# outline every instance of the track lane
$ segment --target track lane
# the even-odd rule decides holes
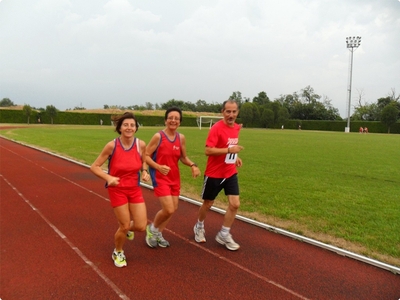
[[[64,291],[64,296],[94,296],[100,294],[99,299],[112,299],[120,296],[61,239],[55,234],[47,224],[39,219],[32,210],[25,214],[28,204],[13,190],[7,187],[4,178],[14,186],[92,262],[114,284],[130,299],[146,299],[152,297],[168,299],[191,299],[195,298],[224,299],[297,299],[305,298],[322,299],[398,299],[400,288],[399,277],[388,272],[282,236],[240,221],[235,222],[233,234],[242,247],[238,252],[229,252],[213,240],[222,220],[222,216],[211,211],[206,222],[207,243],[199,245],[194,242],[192,230],[198,207],[182,201],[165,234],[173,247],[166,249],[149,249],[144,242],[144,233],[137,233],[134,242],[127,243],[125,249],[129,267],[122,269],[115,268],[111,260],[113,245],[112,237],[116,229],[116,222],[109,204],[103,183],[86,168],[0,138],[2,186],[1,219],[2,252],[17,248],[21,257],[29,257],[27,264],[31,270],[40,270],[40,263],[44,249],[59,249],[54,252],[57,259],[45,265],[67,278],[57,290]],[[9,224],[24,222],[27,215],[30,219],[31,227],[43,226],[45,233],[37,235],[29,245],[38,251],[25,251],[24,240],[19,238],[20,227]],[[1,284],[1,295],[11,293],[18,276],[20,267],[14,269],[8,257],[1,256],[2,270],[8,267],[6,277],[2,271]],[[152,218],[160,206],[150,190],[143,189],[148,209],[148,216]],[[6,198],[14,198],[24,208],[16,210],[15,214],[5,215],[3,211],[13,211],[12,207],[4,206],[3,188],[8,191]],[[26,279],[31,282],[28,286],[40,286],[36,294],[46,293],[44,287],[35,283],[37,277],[31,276]],[[77,288],[70,273],[79,275],[77,280],[83,287]],[[52,281],[46,275],[39,282]],[[17,244],[12,247],[4,240]],[[47,236],[54,237],[50,242]]]

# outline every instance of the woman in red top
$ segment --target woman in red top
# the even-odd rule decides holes
[[[148,181],[150,177],[147,169],[147,165],[142,157],[146,146],[145,142],[138,139],[134,136],[138,129],[138,122],[132,113],[127,112],[113,120],[120,137],[119,137],[107,143],[100,154],[91,166],[91,171],[97,176],[106,181],[106,186],[108,190],[110,201],[119,224],[119,228],[115,234],[115,248],[112,255],[115,266],[120,267],[126,267],[126,258],[122,249],[126,239],[133,240],[134,235],[134,231],[144,231],[147,223],[147,213],[145,204],[140,187],[140,172],[142,169],[142,177],[144,181]],[[109,164],[108,173],[103,172],[102,166],[108,158]]]
[[[176,132],[182,120],[182,111],[176,107],[172,107],[167,110],[165,114],[165,122],[166,128],[154,135],[146,148],[146,161],[150,168],[150,172],[155,194],[159,199],[162,209],[156,213],[153,223],[147,226],[146,233],[146,242],[151,249],[158,246],[165,247],[170,246],[169,242],[163,238],[162,232],[170,220],[173,213],[177,210],[180,191],[180,174],[178,164],[179,160],[184,164],[191,167],[192,175],[194,178],[200,175],[200,171],[196,164],[189,159],[186,152],[186,144],[185,135]]]

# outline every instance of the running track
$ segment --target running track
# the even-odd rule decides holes
[[[92,174],[87,167],[0,138],[1,250],[0,298],[4,300],[13,299],[242,299],[391,299],[396,300],[400,298],[400,276],[390,272],[266,230],[238,220],[234,223],[233,234],[242,247],[237,252],[230,252],[216,242],[214,237],[222,222],[222,216],[211,210],[206,221],[207,244],[194,243],[192,230],[199,207],[181,200],[180,206],[163,235],[172,243],[170,248],[149,249],[145,243],[143,233],[137,233],[133,242],[128,241],[124,247],[129,266],[121,269],[115,267],[111,259],[116,221],[109,204],[103,182]],[[153,218],[160,206],[151,190],[143,188],[149,219]]]

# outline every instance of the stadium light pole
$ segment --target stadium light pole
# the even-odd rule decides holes
[[[345,132],[350,132],[350,120],[351,100],[352,79],[353,58],[353,54],[356,49],[360,46],[361,41],[361,37],[360,36],[354,37],[347,37],[346,40],[347,47],[350,51],[350,57],[349,76],[348,97],[347,118],[347,127],[345,128]]]

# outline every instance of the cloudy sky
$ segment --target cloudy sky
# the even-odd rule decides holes
[[[361,93],[363,103],[374,103],[378,98],[387,96],[393,89],[400,95],[400,0],[394,0],[236,0],[146,0],[0,0],[0,99],[9,98],[16,104],[28,104],[36,108],[52,105],[61,110],[77,107],[101,108],[105,105],[143,105],[147,102],[162,104],[172,99],[194,102],[201,99],[211,103],[222,103],[235,91],[240,91],[243,97],[252,98],[264,90],[271,100],[285,94],[292,94],[310,85],[318,95],[329,97],[343,117],[347,116],[347,106],[350,52],[346,47],[346,36],[362,36],[361,45],[354,53],[352,96],[353,106]]]

